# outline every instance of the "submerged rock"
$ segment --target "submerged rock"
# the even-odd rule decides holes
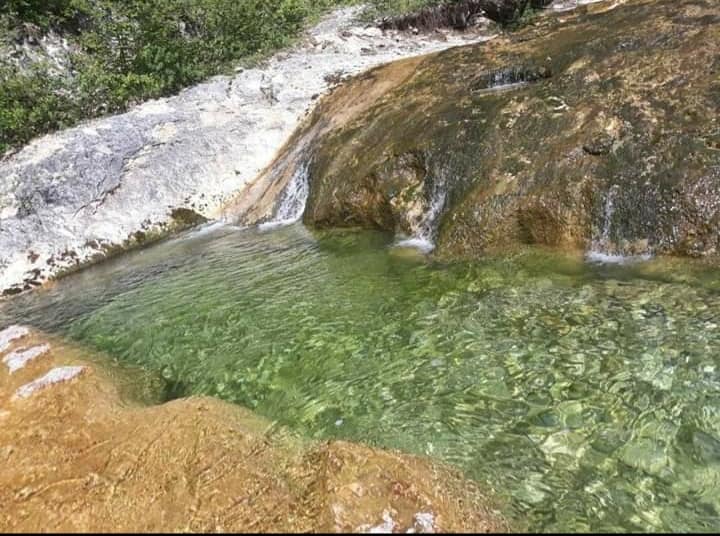
[[[447,256],[471,256],[528,243],[598,251],[605,254],[717,256],[720,242],[720,23],[716,2],[702,0],[638,0],[592,4],[581,10],[538,18],[533,24],[489,45],[475,45],[445,51],[420,60],[381,67],[350,82],[321,103],[305,132],[296,136],[313,149],[301,161],[309,161],[310,193],[303,221],[319,226],[356,225],[379,227],[436,241],[439,254]],[[313,142],[303,137],[312,131]]]
[[[0,331],[0,352],[4,352],[13,342],[23,338],[29,335],[29,328],[22,326],[11,326]]]
[[[158,532],[192,531],[197,532],[385,532],[494,532],[508,530],[505,522],[477,487],[449,468],[423,458],[338,441],[319,443],[302,440],[237,406],[208,398],[188,398],[148,407],[120,395],[117,378],[130,375],[126,383],[138,383],[129,371],[108,373],[102,356],[89,357],[87,351],[60,340],[52,339],[53,354],[43,361],[32,361],[12,375],[0,369],[0,451],[4,459],[0,475],[0,529],[4,532]],[[27,336],[32,345],[47,342],[49,337],[34,332]]]

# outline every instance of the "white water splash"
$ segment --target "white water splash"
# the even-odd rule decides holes
[[[409,237],[402,237],[393,245],[396,247],[405,247],[417,249],[423,253],[431,253],[435,248],[435,238],[438,221],[445,207],[447,198],[447,192],[445,175],[442,171],[435,174],[435,179],[429,197],[429,203],[420,221],[413,229],[413,236]]]
[[[84,372],[87,367],[79,366],[66,366],[54,368],[43,376],[19,388],[14,394],[13,399],[24,399],[29,397],[36,392],[56,384],[72,380]]]
[[[587,262],[599,264],[628,264],[645,261],[652,259],[653,255],[649,253],[638,255],[633,255],[611,254],[594,251],[588,251],[585,256]]]
[[[652,254],[648,253],[636,255],[626,255],[616,252],[612,246],[611,234],[615,209],[615,204],[619,190],[619,186],[615,185],[608,191],[603,212],[603,225],[600,237],[592,241],[591,248],[585,255],[586,261],[598,264],[627,264],[644,261],[648,260],[652,258]]]
[[[2,361],[8,367],[10,374],[22,369],[31,361],[47,353],[50,349],[50,345],[45,344],[20,351],[13,352],[4,357]]]
[[[309,194],[309,175],[310,161],[306,161],[298,167],[282,194],[274,217],[271,221],[258,225],[261,230],[271,229],[295,223],[301,219],[305,210]]]
[[[13,341],[26,337],[29,333],[29,329],[23,326],[11,326],[1,331],[0,332],[0,352],[3,352],[8,349]]]

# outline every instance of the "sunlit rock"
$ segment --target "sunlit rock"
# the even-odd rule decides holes
[[[713,4],[684,0],[658,0],[650,2],[554,2],[553,8],[586,6],[559,14],[550,9],[526,27],[488,45],[475,45],[449,50],[412,62],[402,62],[378,68],[338,89],[320,104],[306,129],[296,137],[310,148],[294,166],[310,161],[310,191],[303,221],[318,226],[361,226],[385,229],[434,243],[439,257],[470,257],[535,244],[586,252],[593,262],[630,262],[657,254],[717,258],[720,254],[720,157],[717,120],[720,103],[720,84],[716,75],[720,50],[720,18]],[[309,144],[305,135],[311,133],[317,140]]]
[[[8,368],[11,374],[25,367],[27,363],[45,354],[50,350],[50,346],[46,344],[30,348],[16,351],[10,353],[3,358],[2,361]]]
[[[3,469],[0,474],[0,530],[12,532],[117,532],[177,531],[284,532],[497,532],[509,528],[487,497],[456,471],[427,459],[338,441],[320,443],[301,439],[240,407],[209,398],[178,399],[165,404],[146,406],[122,393],[117,382],[142,383],[140,373],[127,371],[126,380],[114,373],[112,382],[101,364],[108,357],[95,355],[90,368],[87,351],[61,340],[52,339],[53,352],[41,361],[34,361],[25,372],[40,375],[29,383],[0,369],[0,451],[3,455]],[[44,334],[32,333],[32,341],[42,340]]]
[[[25,337],[29,334],[28,328],[21,326],[12,326],[0,331],[0,352],[6,351],[14,341],[21,339]]]

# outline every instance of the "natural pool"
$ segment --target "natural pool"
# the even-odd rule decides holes
[[[50,289],[13,299],[0,307],[0,326],[21,322],[66,335],[107,352],[122,362],[140,365],[167,378],[171,397],[201,392],[237,402],[312,437],[344,438],[441,458],[456,465],[509,501],[511,514],[532,530],[557,531],[720,531],[720,272],[681,263],[666,265],[657,261],[631,266],[598,266],[537,250],[502,259],[441,265],[392,247],[392,238],[382,233],[354,231],[313,232],[295,225],[270,231],[211,228],[135,252],[67,278]]]

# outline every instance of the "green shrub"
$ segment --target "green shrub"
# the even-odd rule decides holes
[[[31,73],[21,73],[0,61],[0,155],[6,148],[22,145],[35,136],[72,125],[83,119],[121,111],[135,103],[176,93],[183,88],[226,70],[244,58],[260,57],[287,45],[311,21],[329,8],[356,3],[358,0],[5,0],[0,9],[0,25],[20,27],[21,23],[31,23],[45,30],[52,28],[70,36],[82,52],[73,58],[74,77],[63,80],[51,76],[40,65]],[[411,10],[439,0],[371,0],[370,16],[377,16]]]
[[[47,77],[46,73],[41,69],[21,74],[3,67],[0,71],[0,154],[10,147],[25,143],[34,137],[55,129],[73,125],[80,117],[80,111],[73,99],[69,97],[69,90],[61,81]]]
[[[71,31],[77,31],[80,21],[88,16],[91,5],[88,0],[5,0],[0,7],[0,15],[6,15],[17,21],[34,24],[44,29],[55,27]]]

